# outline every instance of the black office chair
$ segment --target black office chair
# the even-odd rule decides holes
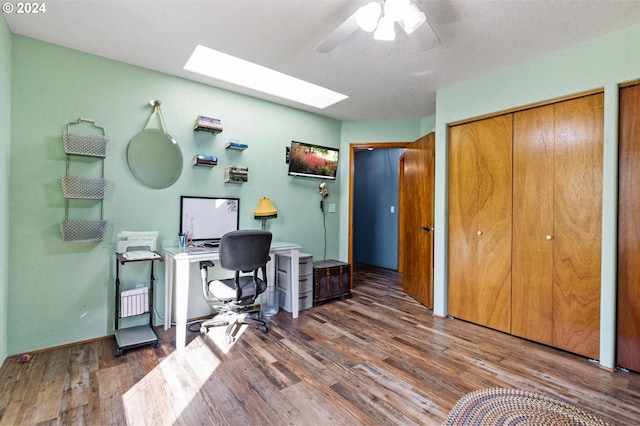
[[[208,267],[214,266],[213,262],[209,261],[200,262],[203,296],[213,308],[220,307],[220,311],[211,319],[205,321],[201,324],[200,333],[205,334],[210,326],[228,325],[225,334],[226,340],[230,345],[234,340],[234,329],[237,324],[249,324],[267,334],[268,330],[265,322],[260,319],[260,311],[248,309],[254,305],[258,296],[266,290],[267,286],[266,264],[270,259],[269,252],[272,238],[272,234],[268,231],[258,230],[240,230],[230,232],[222,236],[219,246],[220,265],[223,269],[235,271],[234,278],[208,281]],[[262,278],[257,277],[260,269]]]

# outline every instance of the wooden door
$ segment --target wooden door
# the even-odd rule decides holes
[[[602,187],[603,114],[603,94],[596,94],[514,113],[514,177],[512,319],[512,334],[594,358],[599,356],[600,278]]]
[[[400,205],[402,242],[403,242],[403,287],[404,291],[429,308],[433,308],[433,247],[434,197],[434,175],[435,133],[430,133],[407,146],[403,155],[401,170],[402,174],[401,180],[402,184]]]
[[[449,198],[448,305],[449,313],[456,317],[509,333],[511,316],[511,245],[512,189],[512,116],[508,114],[450,128],[449,173]]]
[[[602,185],[604,130],[604,95],[601,93],[555,104],[555,153],[554,172],[555,176],[554,195],[554,249],[553,318],[554,346],[593,358],[599,358],[600,293],[601,275]]]
[[[553,344],[552,310],[553,276],[553,246],[554,154],[554,107],[535,108],[514,113],[513,160],[513,230],[512,273],[512,334],[549,345]]]
[[[618,284],[617,307],[617,365],[640,373],[640,222],[638,218],[640,207],[640,86],[633,86],[620,89],[619,162],[619,196],[618,231]]]
[[[479,208],[478,191],[480,175],[476,172],[480,154],[480,147],[476,128],[476,123],[451,127],[449,131],[448,215],[448,313],[454,317],[466,320],[474,323],[478,322],[477,304],[478,254],[478,217],[477,213]]]

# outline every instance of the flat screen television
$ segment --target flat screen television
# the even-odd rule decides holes
[[[239,198],[212,197],[181,196],[180,201],[180,234],[188,233],[191,240],[202,243],[210,243],[213,245],[219,243],[221,237],[228,232],[238,230],[239,228]]]
[[[295,176],[324,179],[336,180],[339,154],[339,149],[307,143],[292,141],[289,154],[289,162],[288,175]]]

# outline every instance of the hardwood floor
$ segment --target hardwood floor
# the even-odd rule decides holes
[[[34,354],[30,362],[21,365],[16,358],[8,358],[0,370],[0,424],[141,424],[158,425],[181,424],[252,425],[343,425],[440,424],[456,401],[470,391],[490,387],[504,387],[534,390],[553,395],[592,411],[616,425],[640,424],[640,374],[604,370],[587,359],[458,320],[438,318],[403,292],[400,278],[393,272],[355,264],[353,298],[302,311],[298,320],[283,312],[267,320],[271,329],[266,335],[249,328],[230,347],[223,342],[223,328],[211,329],[206,336],[188,332],[188,345],[184,351],[174,351],[174,331],[158,329],[163,343],[157,349],[149,346],[125,352],[123,356],[114,359],[115,341],[107,339]]]

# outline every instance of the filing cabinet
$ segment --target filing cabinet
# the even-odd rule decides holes
[[[299,311],[313,307],[313,255],[305,253],[299,253]],[[289,253],[277,255],[277,283],[280,293],[280,307],[288,312],[292,312],[291,287],[291,279],[290,272],[291,257]]]

